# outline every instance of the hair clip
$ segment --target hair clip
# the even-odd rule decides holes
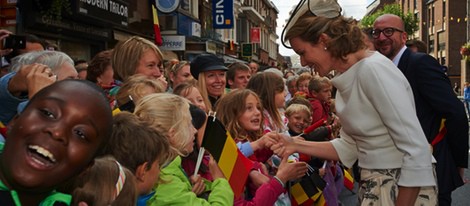
[[[126,176],[124,171],[121,165],[118,161],[115,161],[118,166],[119,170],[119,176],[115,185],[115,188],[114,199],[116,199],[122,190],[126,180]]]
[[[208,113],[208,117],[213,117],[213,120],[211,121],[215,122],[216,118],[216,112],[212,111],[209,111]]]

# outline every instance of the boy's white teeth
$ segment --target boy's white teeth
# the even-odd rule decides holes
[[[42,147],[35,145],[30,145],[29,148],[34,150],[38,153],[44,156],[45,157],[49,158],[50,161],[55,163],[56,161],[56,160],[53,155],[52,153],[51,153],[46,149]]]

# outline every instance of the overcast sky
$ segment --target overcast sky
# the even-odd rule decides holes
[[[301,0],[270,0],[275,4],[279,11],[277,23],[277,27],[276,31],[279,37],[278,42],[280,46],[279,48],[281,55],[289,56],[295,54],[293,50],[285,48],[280,41],[282,29],[284,28],[286,20],[289,18],[289,13],[295,5],[297,5]],[[357,19],[361,19],[366,11],[366,0],[338,0],[338,1],[342,8],[345,16],[351,16]]]

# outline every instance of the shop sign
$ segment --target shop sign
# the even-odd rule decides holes
[[[206,41],[206,52],[209,53],[216,54],[217,52],[217,46],[215,42],[210,41]]]
[[[59,20],[53,19],[45,15],[44,15],[40,18],[35,18],[36,22],[42,24],[72,31],[85,33],[90,35],[108,38],[110,37],[110,31],[100,28],[89,25],[82,24],[77,22],[73,22],[65,19]]]
[[[258,43],[262,42],[260,40],[261,37],[260,36],[261,31],[260,33],[260,27],[254,27],[253,29],[252,27],[250,31],[251,43]]]
[[[213,0],[212,3],[213,26],[214,29],[229,29],[233,28],[234,24],[234,14],[233,7],[234,9],[234,4],[233,0]]]
[[[185,36],[162,36],[163,43],[162,46],[160,46],[158,47],[162,50],[181,51],[184,51],[186,42],[185,41]]]
[[[192,22],[192,26],[191,35],[197,37],[201,37],[201,24],[197,22]]]
[[[242,43],[242,57],[251,57],[253,54],[253,45],[250,43]]]
[[[128,3],[124,1],[120,0],[77,0],[77,13],[95,18],[112,23],[118,25],[124,26],[128,27]]]

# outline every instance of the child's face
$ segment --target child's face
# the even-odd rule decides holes
[[[309,80],[304,80],[300,82],[299,81],[298,91],[305,92],[303,93],[309,94],[308,83],[309,85]]]
[[[184,152],[187,152],[187,154],[192,153],[194,149],[194,145],[197,131],[194,127],[192,123],[192,119],[190,117],[189,120],[189,127],[185,127],[189,129],[190,138],[188,140],[185,145]]]
[[[257,98],[253,95],[249,94],[251,95],[248,95],[245,101],[245,110],[241,116],[239,117],[238,121],[241,127],[247,131],[256,131],[260,130],[262,122],[261,123],[262,118],[260,108],[260,103]]]
[[[206,111],[206,106],[204,102],[204,100],[198,89],[196,87],[192,87],[190,90],[190,91],[187,96],[184,97],[189,100],[190,100],[191,103],[196,106],[200,108],[201,110]]]
[[[331,97],[331,93],[332,87],[329,85],[324,85],[319,92],[312,92],[312,96],[313,94],[316,99],[317,99],[324,102],[329,101],[330,101]]]
[[[170,77],[173,83],[173,88],[174,88],[180,84],[193,78],[190,72],[190,65],[186,65],[182,67],[176,74],[170,73]]]
[[[111,115],[106,113],[111,110],[104,108],[103,101],[97,92],[90,92],[91,89],[75,82],[71,84],[61,84],[48,92],[39,94],[21,114],[11,122],[11,126],[1,159],[1,178],[10,188],[22,191],[47,192],[53,189],[60,184],[83,171],[91,162],[96,152],[100,146],[112,120]]]
[[[234,79],[232,80],[228,80],[228,84],[229,83],[231,88],[233,89],[237,88],[242,89],[246,88],[247,85],[249,80],[251,77],[251,71],[236,70],[235,73]]]
[[[275,95],[275,104],[278,109],[284,108],[285,104],[285,99],[286,95],[287,95],[285,90],[281,92],[277,92]]]
[[[289,129],[297,133],[302,133],[307,126],[309,126],[310,122],[310,114],[306,112],[295,112],[286,118],[288,118],[288,125],[287,125]]]
[[[293,95],[297,92],[297,88],[295,87],[296,83],[296,81],[292,81],[286,86],[288,86],[288,90],[291,95]]]
[[[143,178],[142,181],[141,191],[139,191],[139,195],[142,195],[150,193],[157,183],[159,179],[160,172],[160,168],[159,161],[157,160],[153,162],[149,170],[147,170],[145,174],[142,178]]]

